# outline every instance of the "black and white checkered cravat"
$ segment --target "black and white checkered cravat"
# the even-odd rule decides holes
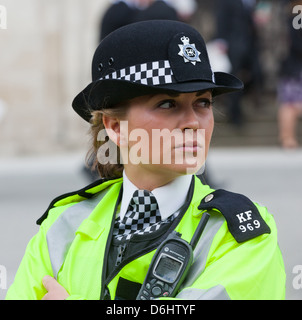
[[[133,234],[140,234],[140,235],[153,232],[159,229],[162,222],[161,217],[156,199],[152,193],[146,190],[136,190],[134,193],[129,205],[128,210],[124,217],[122,221],[119,219],[116,220],[113,234],[116,239],[121,240],[129,240]]]

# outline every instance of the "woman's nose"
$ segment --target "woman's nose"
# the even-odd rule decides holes
[[[180,123],[179,128],[182,130],[191,129],[195,130],[199,129],[200,124],[199,123],[196,113],[193,108],[186,108],[186,111],[185,109],[181,115],[180,113]]]

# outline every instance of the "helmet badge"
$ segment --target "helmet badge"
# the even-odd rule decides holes
[[[179,55],[183,57],[185,63],[190,62],[194,65],[196,65],[196,62],[201,62],[199,56],[201,52],[200,52],[196,49],[195,44],[189,44],[190,40],[188,37],[184,36],[179,40],[181,40],[183,44],[179,44],[178,47],[179,45],[180,50],[178,54]]]

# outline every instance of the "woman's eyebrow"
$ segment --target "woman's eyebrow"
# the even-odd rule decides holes
[[[162,93],[150,94],[149,97],[149,99],[154,98],[152,97],[160,95],[164,95],[174,98],[180,96],[181,92],[164,92]],[[201,91],[197,91],[196,94],[197,97],[201,95],[203,95],[207,93],[211,93],[211,90],[199,90]]]
[[[177,92],[173,93],[175,92],[164,92],[162,93],[150,94],[147,99],[148,101],[157,96],[167,96],[173,98],[177,97],[181,94]]]
[[[196,95],[197,96],[198,96],[208,93],[212,94],[212,91],[210,90],[201,90],[197,92]]]
[[[161,93],[153,95],[153,96],[160,95],[164,95],[172,97],[177,97],[181,94],[178,92],[165,92]]]
[[[163,94],[167,95],[171,97],[177,97],[182,93],[178,92],[169,92],[165,93],[163,93]],[[211,90],[199,90],[201,91],[197,91],[196,94],[197,97],[201,95],[203,95],[207,93],[211,93],[210,94],[212,93]]]

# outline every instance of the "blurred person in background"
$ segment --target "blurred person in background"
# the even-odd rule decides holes
[[[259,60],[259,55],[257,43],[257,37],[256,26],[254,20],[254,14],[256,6],[256,0],[215,0],[214,13],[216,17],[216,31],[215,42],[221,51],[227,54],[229,58],[231,66],[231,73],[241,78],[245,84],[246,89],[252,87],[260,88],[262,80],[262,73]],[[228,98],[227,107],[229,122],[238,128],[244,123],[241,102],[243,92],[231,94]]]
[[[125,25],[136,22],[147,20],[159,19],[178,20],[178,15],[174,7],[170,3],[163,0],[113,0],[113,2],[106,11],[101,20],[100,27],[100,41],[106,36],[113,31]]]
[[[195,0],[163,0],[167,3],[172,7],[174,7],[177,12],[177,13],[179,20],[188,23],[192,22],[191,21],[192,16],[193,16],[197,9],[197,4]]]
[[[113,31],[123,26],[134,22],[135,16],[139,10],[145,9],[147,7],[154,1],[152,0],[111,0],[108,8],[102,17],[100,25],[100,41],[106,36]]]
[[[145,21],[150,20],[172,20],[176,21],[179,20],[177,12],[174,6],[170,5],[170,3],[169,3],[164,0],[154,0],[148,3],[150,4],[145,8],[143,10],[139,10],[135,18],[135,22]]]
[[[279,132],[279,138],[282,148],[297,148],[299,144],[297,139],[296,132],[298,120],[302,113],[302,32],[301,28],[298,28],[293,25],[295,16],[293,13],[293,8],[297,5],[302,5],[302,0],[294,1],[290,0],[290,4],[286,3],[285,6],[285,11],[288,17],[287,21],[288,37],[287,48],[288,48],[286,57],[282,63],[280,71],[280,76],[278,88],[278,94],[279,108],[278,112]]]

